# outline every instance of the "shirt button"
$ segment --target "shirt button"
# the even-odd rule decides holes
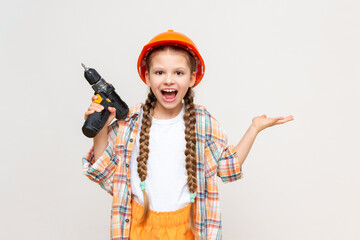
[[[133,142],[133,139],[130,139],[130,142]]]
[[[129,167],[129,164],[126,164],[126,167]]]
[[[124,220],[127,222],[129,222],[129,219]]]

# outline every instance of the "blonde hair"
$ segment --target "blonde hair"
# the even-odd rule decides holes
[[[184,97],[185,111],[183,118],[185,123],[185,132],[186,148],[184,153],[186,157],[185,158],[187,174],[187,182],[190,193],[196,193],[197,187],[196,139],[195,125],[196,121],[195,109],[193,101],[194,97],[194,93],[190,87]],[[157,100],[151,88],[143,107],[143,116],[139,144],[140,142],[137,170],[139,177],[142,182],[147,178],[147,164],[149,153],[149,134],[152,122],[152,119],[154,112],[155,105]],[[151,60],[155,52],[170,50],[176,52],[182,52],[187,54],[187,60],[192,73],[196,70],[196,62],[193,56],[186,50],[176,46],[166,45],[157,48],[151,52],[146,60],[146,64],[148,71],[150,70]],[[195,202],[191,202],[189,225],[185,234],[191,229],[197,240],[198,239],[202,239],[196,231],[195,222]],[[142,224],[146,221],[149,215],[149,199],[145,189],[142,190],[144,199],[144,211],[139,223]]]

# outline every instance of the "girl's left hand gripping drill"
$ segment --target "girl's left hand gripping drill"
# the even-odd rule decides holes
[[[84,135],[90,138],[95,137],[104,126],[110,114],[108,107],[114,107],[116,110],[116,118],[120,119],[127,115],[129,110],[127,104],[123,101],[121,99],[115,91],[115,89],[111,84],[106,82],[98,73],[95,69],[89,68],[82,64],[85,70],[84,75],[86,79],[95,91],[94,94],[98,96],[98,98],[92,102],[100,103],[105,109],[100,112],[96,112],[96,111],[88,116],[82,128]]]

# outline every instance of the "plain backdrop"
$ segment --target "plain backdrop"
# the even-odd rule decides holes
[[[82,158],[92,146],[92,140],[84,136],[81,130],[84,120],[84,114],[90,103],[93,91],[84,77],[81,63],[94,68],[110,83],[129,106],[145,101],[148,88],[140,79],[136,70],[137,58],[143,46],[155,35],[170,29],[184,33],[196,43],[205,61],[206,71],[203,80],[195,89],[195,102],[205,106],[220,123],[228,135],[230,144],[236,145],[251,124],[252,118],[264,114],[270,117],[294,115],[293,121],[266,129],[259,133],[243,166],[244,178],[225,185],[218,177],[223,228],[223,239],[266,240],[311,240],[360,239],[359,149],[360,31],[360,2],[356,0],[319,0],[287,1],[283,0],[195,1],[126,1],[15,0],[0,2],[0,68],[2,95],[1,112],[1,162],[0,239],[73,240],[97,240],[110,238],[111,196],[82,173]]]

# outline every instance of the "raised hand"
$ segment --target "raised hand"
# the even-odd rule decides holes
[[[260,116],[259,116],[252,119],[252,124],[255,128],[259,132],[265,129],[266,128],[276,125],[286,123],[286,122],[294,120],[294,116],[290,115],[286,117],[282,117],[268,118],[265,114]]]
[[[100,112],[105,109],[104,108],[101,104],[94,102],[93,101],[99,98],[97,97],[99,96],[93,95],[91,99],[92,101],[88,109],[85,113],[84,119],[86,120],[88,116],[96,111],[99,112]],[[113,107],[108,107],[108,109],[110,112],[109,118],[108,119],[103,128],[104,129],[108,128],[107,127],[112,121],[115,118],[116,114],[116,109]]]

